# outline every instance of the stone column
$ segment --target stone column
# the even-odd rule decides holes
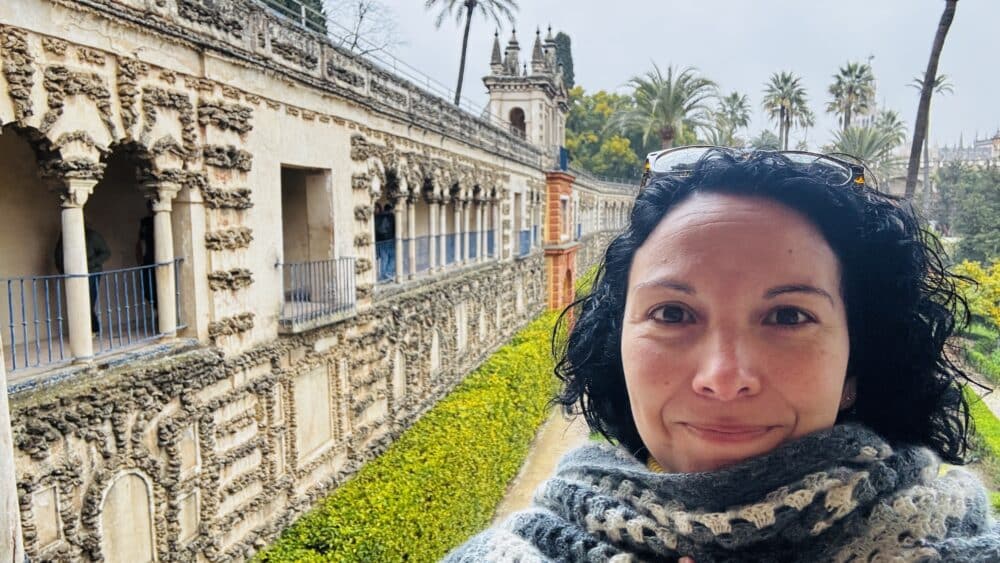
[[[476,203],[476,219],[477,241],[477,262],[483,262],[485,259],[484,255],[486,247],[484,223],[484,199],[478,199]]]
[[[438,242],[438,228],[437,230],[439,201],[435,199],[428,200],[429,210],[429,239],[428,243],[429,253],[428,273],[432,273],[437,271],[436,257]]]
[[[409,197],[407,200],[407,235],[409,242],[407,251],[409,260],[409,264],[408,279],[414,279],[416,270],[416,242],[415,219],[416,197]]]
[[[171,217],[172,209],[172,201],[179,189],[178,185],[170,183],[156,183],[146,185],[147,194],[152,200],[152,208],[154,215],[154,259],[157,265],[155,269],[158,327],[160,335],[175,336],[177,315],[173,237]]]
[[[456,265],[459,265],[463,263],[463,258],[462,239],[463,235],[462,220],[462,207],[463,203],[459,198],[453,199],[454,205],[454,241],[455,249],[454,256]]]
[[[470,260],[470,239],[469,235],[470,225],[471,201],[469,200],[462,201],[463,231],[462,237],[463,239],[463,254],[462,258],[463,264],[468,264]]]
[[[5,372],[5,363],[2,346],[0,349],[0,530],[5,532],[0,534],[0,561],[20,562],[24,560],[23,543],[13,453],[14,449],[7,392],[7,382]]]
[[[446,200],[442,200],[439,212],[439,218],[440,226],[439,231],[440,235],[438,243],[439,257],[438,271],[443,270],[446,264],[446,249],[447,227],[447,217],[446,208],[447,202]]]
[[[494,235],[494,258],[499,261],[502,257],[502,234],[500,228],[500,216],[501,204],[499,199],[494,199],[492,202],[492,218],[493,216],[492,228]]]
[[[403,243],[402,234],[403,220],[406,202],[405,196],[400,196],[396,198],[394,210],[395,254],[395,282],[400,283],[403,278]]]
[[[70,352],[76,361],[88,361],[93,355],[91,316],[92,305],[90,301],[87,257],[85,235],[83,207],[98,180],[73,178],[67,180],[67,194],[63,197],[61,214],[62,234],[63,270],[68,277],[65,281]]]

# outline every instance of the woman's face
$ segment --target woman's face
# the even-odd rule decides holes
[[[630,271],[622,335],[621,353],[630,404],[639,434],[650,453],[669,472],[709,471],[769,451],[785,441],[832,426],[843,403],[849,346],[845,306],[841,297],[839,261],[818,230],[797,212],[767,199],[712,193],[696,193],[668,213],[635,254]]]

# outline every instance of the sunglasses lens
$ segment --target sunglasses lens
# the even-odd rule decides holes
[[[824,156],[806,153],[783,153],[787,158],[796,164],[808,167],[810,171],[820,173],[827,177],[827,181],[833,184],[846,184],[852,179],[853,175],[851,168],[845,164]]]
[[[691,170],[701,157],[714,147],[688,147],[683,149],[673,150],[668,150],[653,158],[651,164],[651,173],[656,174],[683,173]]]

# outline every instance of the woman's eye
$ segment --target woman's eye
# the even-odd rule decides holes
[[[781,325],[786,326],[792,326],[806,323],[814,321],[811,317],[799,309],[790,307],[785,307],[773,310],[765,320],[765,324]]]
[[[665,305],[654,310],[652,315],[653,319],[664,323],[673,324],[689,323],[693,321],[693,317],[689,311],[682,307],[675,305]]]

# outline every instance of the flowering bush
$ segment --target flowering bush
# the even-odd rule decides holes
[[[954,272],[973,280],[977,283],[961,282],[960,287],[969,303],[972,314],[979,320],[1000,329],[1000,259],[995,259],[988,267],[984,267],[980,262],[964,261],[954,268]]]

